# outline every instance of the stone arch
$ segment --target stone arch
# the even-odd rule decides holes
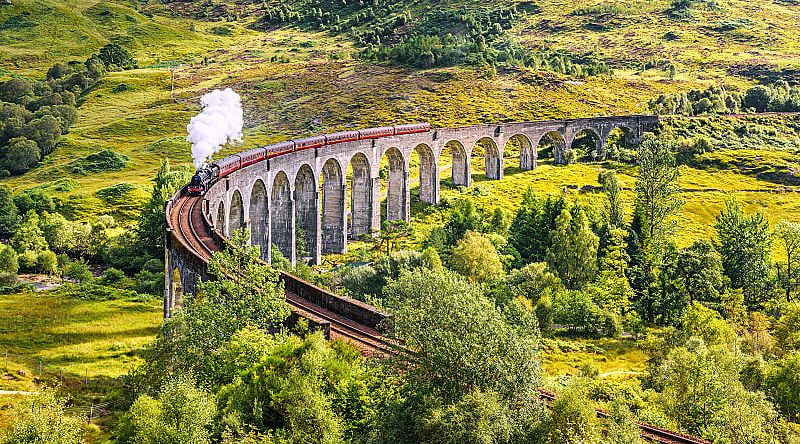
[[[536,167],[537,157],[537,153],[532,144],[530,139],[525,135],[520,133],[514,135],[508,140],[504,149],[504,152],[506,156],[515,151],[519,153],[519,162],[520,170],[525,171],[532,170]]]
[[[438,200],[438,170],[434,153],[431,147],[426,144],[419,144],[414,148],[413,153],[416,153],[419,160],[419,197],[421,202],[431,204],[435,204]]]
[[[594,128],[583,128],[575,133],[570,144],[570,149],[576,152],[576,158],[588,158],[597,159],[602,156],[603,144],[600,136]]]
[[[227,234],[225,233],[227,226],[227,220],[226,216],[225,205],[221,200],[218,206],[217,214],[215,222],[215,226],[218,231],[223,234]]]
[[[491,137],[483,137],[475,142],[474,152],[476,147],[480,147],[484,153],[485,161],[485,175],[487,179],[498,180],[503,178],[503,158],[496,142]]]
[[[344,183],[342,169],[337,159],[331,158],[324,163],[320,177],[321,199],[321,241],[322,253],[344,253],[346,249],[346,187]]]
[[[565,160],[566,142],[563,136],[558,131],[549,131],[542,135],[537,142],[536,151],[537,149],[537,159],[548,158],[548,157],[553,158],[555,164],[564,164]]]
[[[316,264],[317,248],[318,219],[319,215],[318,206],[318,193],[316,183],[315,175],[311,167],[307,164],[303,164],[298,171],[294,183],[295,221],[295,246],[296,254],[300,253],[305,257],[311,257]],[[299,239],[297,235],[303,235]]]
[[[371,173],[371,168],[369,160],[363,153],[358,152],[351,159],[349,163],[348,174],[350,177],[350,213],[350,238],[356,239],[363,234],[368,234],[371,232],[373,216],[373,181]]]
[[[451,181],[454,186],[471,186],[470,163],[469,157],[465,148],[461,142],[457,140],[452,140],[445,143],[440,156],[440,162],[449,158],[451,162]]]
[[[407,205],[406,190],[408,183],[408,173],[403,155],[398,148],[392,147],[385,151],[384,156],[388,161],[387,185],[386,198],[386,220],[407,220]]]
[[[250,221],[249,225],[251,234],[251,244],[260,247],[260,256],[262,260],[268,260],[270,251],[269,246],[269,209],[267,197],[266,187],[262,179],[257,179],[252,187],[249,208],[249,215]]]
[[[230,205],[228,221],[228,230],[227,235],[230,236],[237,230],[245,226],[244,213],[243,201],[241,193],[239,190],[235,190],[232,195]]]
[[[273,245],[288,259],[294,262],[294,205],[289,181],[285,171],[279,171],[274,179],[270,197],[270,239]]]

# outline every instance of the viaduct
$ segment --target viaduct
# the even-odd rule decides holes
[[[252,244],[260,246],[262,260],[269,261],[275,247],[294,264],[300,258],[320,264],[322,254],[346,252],[348,241],[380,229],[382,219],[410,221],[411,159],[418,160],[420,201],[434,205],[440,199],[440,158],[449,153],[451,166],[450,177],[454,185],[470,187],[471,181],[471,157],[484,156],[486,179],[502,179],[504,175],[504,155],[509,146],[515,146],[519,151],[521,170],[531,170],[537,167],[537,148],[545,143],[552,148],[554,164],[564,163],[567,150],[580,133],[594,138],[597,156],[604,156],[608,136],[616,128],[621,128],[627,143],[638,144],[644,133],[653,129],[658,122],[658,116],[633,115],[470,126],[450,128],[434,128],[429,132],[360,140],[287,153],[240,169],[211,185],[204,196],[188,203],[183,189],[167,205],[167,231],[165,235],[165,317],[180,300],[175,288],[193,294],[198,279],[206,279],[205,264],[213,249],[219,249],[227,236],[239,228],[249,229]],[[303,245],[304,258],[298,257],[299,245]],[[381,168],[383,158],[388,165]]]

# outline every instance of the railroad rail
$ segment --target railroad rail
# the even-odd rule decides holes
[[[329,339],[341,338],[350,342],[367,356],[396,354],[402,351],[402,347],[387,339],[375,328],[355,322],[330,310],[315,304],[286,289],[286,302],[297,316],[308,319],[322,328]],[[168,216],[169,226],[175,238],[183,247],[205,263],[209,261],[214,253],[220,251],[221,247],[216,239],[206,220],[202,210],[202,197],[189,195],[182,190],[168,208],[170,212]]]

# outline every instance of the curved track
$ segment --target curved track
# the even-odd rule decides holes
[[[315,304],[287,290],[285,299],[295,312],[304,317],[310,318],[321,324],[328,324],[330,328],[330,338],[349,341],[366,355],[379,356],[397,355],[409,352],[401,346],[388,340],[373,328],[353,321]],[[191,197],[181,192],[168,208],[168,225],[178,242],[204,262],[208,262],[213,253],[221,249],[214,238],[202,212],[202,197]],[[641,436],[648,441],[663,444],[708,444],[707,441],[640,422]],[[539,395],[548,404],[552,403],[556,397],[554,393],[541,388]],[[608,417],[605,411],[598,409],[596,414],[600,417]]]
[[[399,346],[384,338],[380,332],[369,326],[362,325],[306,300],[291,292],[286,291],[286,302],[299,314],[304,317],[309,317],[320,324],[329,324],[331,339],[343,339],[349,341],[367,355],[382,355],[395,354],[402,350]],[[220,247],[214,239],[202,213],[202,197],[194,197],[182,193],[173,202],[168,218],[176,238],[186,249],[205,262],[211,259],[213,253],[219,251]]]

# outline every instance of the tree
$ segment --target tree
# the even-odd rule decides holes
[[[6,436],[0,439],[0,443],[5,444],[83,444],[83,437],[82,420],[66,414],[65,409],[67,399],[57,395],[54,389],[45,388],[25,401],[14,424]]]
[[[789,421],[797,422],[800,417],[800,385],[800,352],[791,352],[782,357],[781,359],[773,363],[769,369],[765,382],[766,390],[770,398],[776,405]]]
[[[678,184],[679,172],[675,164],[675,159],[670,145],[658,139],[652,137],[644,139],[638,149],[637,159],[639,167],[639,172],[635,187],[636,193],[636,206],[641,212],[645,222],[646,236],[645,248],[651,248],[655,259],[659,259],[660,255],[673,233],[672,218],[682,206],[683,202],[679,195],[680,189]]]
[[[566,206],[566,202],[563,196],[556,198],[549,196],[544,199],[538,198],[530,187],[524,195],[520,206],[510,228],[510,243],[519,253],[524,263],[544,261],[548,247],[550,243],[549,233],[555,229],[556,219]]]
[[[550,235],[550,244],[546,256],[548,264],[555,270],[566,287],[570,289],[580,289],[585,288],[587,284],[595,278],[597,271],[597,253],[599,245],[599,239],[592,231],[585,213],[580,207],[575,206],[571,211],[564,209],[556,220],[556,228]]]
[[[542,441],[547,444],[577,444],[601,442],[601,432],[597,415],[590,401],[582,392],[582,388],[576,384],[560,393],[553,404],[546,425],[546,435]]]
[[[620,228],[624,227],[624,214],[623,205],[621,199],[621,184],[614,170],[603,170],[599,176],[599,181],[603,188],[606,198],[604,205],[608,225],[609,229]]]
[[[770,283],[772,235],[770,231],[768,222],[760,212],[746,217],[735,198],[731,197],[726,203],[726,210],[717,217],[716,225],[718,248],[722,256],[722,262],[725,273],[730,280],[733,288],[742,288],[745,298],[745,302],[748,306],[753,307],[761,303],[768,295]]]
[[[17,256],[17,254],[12,247],[6,245],[0,244],[0,273],[7,273],[12,275],[16,275],[19,270],[19,266]]]
[[[48,246],[42,231],[39,226],[39,217],[35,211],[29,211],[25,216],[17,231],[11,240],[11,245],[18,253],[22,253],[26,251],[32,251],[36,252],[40,251],[47,250]]]
[[[163,235],[165,228],[164,210],[166,203],[182,185],[186,183],[190,177],[189,171],[184,169],[172,170],[168,159],[163,159],[160,168],[153,180],[154,184],[150,199],[142,210],[139,222],[136,230],[136,234],[149,255],[156,258],[163,256]]]
[[[592,300],[600,307],[610,311],[621,317],[627,313],[630,307],[630,301],[634,296],[633,290],[626,276],[628,259],[626,251],[625,231],[619,228],[610,229],[608,243],[599,262],[599,272],[596,282],[589,285],[589,292],[592,296]]]
[[[136,62],[133,58],[132,54],[125,48],[115,43],[111,43],[102,47],[99,52],[99,57],[105,65],[107,70],[124,70],[136,68]]]
[[[45,115],[40,118],[29,121],[23,129],[23,133],[26,138],[36,143],[38,147],[40,155],[39,161],[44,156],[48,155],[54,151],[57,140],[62,134],[60,121],[51,115]]]
[[[792,300],[791,294],[800,286],[800,223],[795,223],[782,220],[775,228],[775,235],[784,250],[786,254],[786,267],[783,273],[783,282],[785,289],[787,302]]]
[[[383,222],[381,229],[373,239],[373,250],[379,252],[383,252],[388,255],[395,249],[402,247],[406,243],[412,232],[409,223],[403,220],[390,220]]]
[[[394,315],[396,332],[415,353],[403,367],[416,388],[448,401],[455,401],[475,390],[496,392],[502,399],[533,400],[540,378],[536,332],[522,331],[506,324],[503,315],[494,304],[458,275],[447,271],[441,273],[419,268],[413,272],[404,273],[396,280],[389,283],[384,289],[386,303]]]
[[[224,353],[243,365],[243,369],[233,369],[238,375],[232,382],[221,389],[220,403],[225,431],[235,443],[250,432],[278,437],[278,442],[312,443],[331,443],[350,442],[365,430],[359,429],[358,424],[369,424],[375,403],[370,392],[371,372],[361,364],[360,356],[354,349],[342,343],[328,343],[320,332],[301,338],[294,336],[257,339],[258,333],[252,331],[243,336],[244,331],[237,334],[232,341],[239,342],[225,347]],[[254,338],[264,346],[252,347],[241,339]]]
[[[288,317],[290,312],[286,303],[283,286],[276,271],[260,262],[258,248],[248,244],[248,235],[241,229],[232,234],[224,251],[214,254],[208,265],[208,273],[214,280],[200,282],[196,295],[185,295],[185,306],[163,324],[152,347],[147,352],[147,361],[141,371],[141,384],[152,389],[159,386],[163,380],[173,374],[195,374],[198,383],[204,386],[217,385],[229,382],[234,375],[219,374],[215,369],[222,365],[216,351],[239,330],[248,326],[274,332]]]
[[[771,91],[767,86],[761,85],[757,85],[747,90],[743,99],[744,108],[750,108],[754,109],[758,112],[764,112],[768,109],[771,98]]]
[[[55,209],[55,204],[50,196],[40,189],[32,189],[19,193],[14,198],[14,203],[20,213],[27,213],[28,211],[33,210],[40,214],[44,212],[53,212]]]
[[[140,444],[170,444],[193,443],[201,444],[210,442],[210,428],[216,412],[214,401],[203,391],[194,387],[193,383],[189,379],[170,379],[161,388],[157,398],[146,395],[140,396],[131,407],[128,414],[128,420],[131,428],[128,442]]]
[[[27,139],[23,137],[19,137],[11,140],[6,150],[3,162],[4,167],[12,174],[21,174],[26,172],[35,167],[37,163],[41,158],[41,153],[40,149],[35,142]]]
[[[33,83],[25,78],[13,78],[0,84],[0,101],[24,105],[32,98],[33,92]]]
[[[795,302],[785,305],[782,315],[775,323],[774,333],[779,345],[782,349],[787,351],[794,350],[800,351],[800,303]]]
[[[467,231],[464,236],[453,248],[451,261],[454,270],[458,272],[472,282],[486,282],[503,274],[503,266],[499,256],[494,246],[488,238],[480,234],[473,231]]]
[[[444,227],[447,237],[447,241],[448,245],[453,245],[462,238],[467,231],[480,231],[483,223],[483,216],[476,208],[473,201],[469,199],[459,199],[454,203],[448,220]]]
[[[719,302],[721,294],[724,290],[724,278],[721,258],[714,248],[713,243],[703,240],[696,240],[691,245],[680,250],[678,254],[676,271],[681,289],[686,292],[689,301]]]
[[[16,230],[19,223],[19,216],[18,211],[13,201],[11,190],[6,185],[0,184],[0,236],[8,236],[13,234]]]

